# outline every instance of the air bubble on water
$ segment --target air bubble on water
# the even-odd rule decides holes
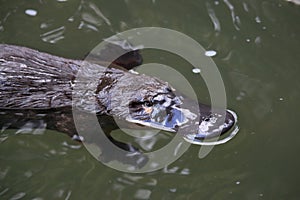
[[[175,188],[170,188],[169,191],[173,193],[174,193],[178,190]]]
[[[69,18],[68,19],[69,22],[73,22],[74,21],[74,17],[72,16]]]
[[[261,23],[261,19],[257,16],[255,19],[255,20],[257,23]]]
[[[30,16],[36,16],[37,15],[37,11],[33,9],[27,9],[26,11],[25,9],[25,14],[29,15]]]
[[[205,56],[212,57],[216,55],[217,53],[217,52],[213,50],[209,50],[205,52]]]
[[[201,72],[202,71],[198,68],[194,68],[193,67],[192,72],[196,74]]]

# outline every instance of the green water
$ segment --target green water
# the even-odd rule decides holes
[[[216,147],[203,159],[198,158],[199,146],[191,146],[186,153],[175,162],[161,170],[149,173],[139,174],[123,173],[107,167],[93,158],[84,147],[60,133],[48,131],[41,135],[29,134],[14,134],[17,130],[9,130],[1,133],[0,154],[0,199],[187,199],[299,199],[298,188],[300,163],[298,153],[300,149],[300,137],[298,132],[300,85],[299,76],[300,28],[299,24],[300,6],[281,0],[258,0],[178,1],[164,0],[143,1],[137,0],[111,1],[50,1],[44,0],[32,1],[0,0],[0,43],[22,45],[61,56],[81,60],[93,47],[104,39],[119,32],[138,27],[153,26],[169,28],[179,31],[193,38],[205,48],[218,52],[213,58],[222,76],[226,90],[228,106],[236,111],[239,117],[240,132],[232,141]],[[197,92],[206,87],[197,84],[198,79],[188,66],[170,55],[151,52],[145,52],[145,62],[162,62],[182,71],[196,88]],[[25,13],[28,8],[38,11],[34,17]],[[204,102],[210,102],[205,91],[202,95]]]

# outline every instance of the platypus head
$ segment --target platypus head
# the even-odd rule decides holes
[[[186,123],[188,119],[186,115],[180,107],[182,103],[180,99],[176,96],[174,94],[170,88],[166,87],[163,92],[158,93],[152,96],[146,96],[146,98],[136,99],[130,102],[129,107],[129,114],[126,119],[127,121],[154,128],[172,132],[176,132],[176,131],[182,124]]]
[[[211,106],[200,103],[192,102],[188,100],[190,104],[186,107],[186,98],[176,96],[171,89],[167,87],[164,93],[160,93],[147,99],[132,101],[129,105],[129,114],[126,120],[141,125],[171,132],[176,132],[181,127],[181,133],[188,138],[188,142],[192,137],[194,141],[200,141],[220,136],[230,130],[235,125],[237,118],[234,112],[229,110],[218,110],[217,108],[213,114]],[[192,108],[196,106],[199,108]]]
[[[140,75],[141,76],[125,75],[124,77],[120,78],[113,88],[110,89],[110,96],[111,112],[114,116],[118,116],[128,122],[144,126],[172,132],[176,132],[179,128],[183,128],[183,133],[189,135],[189,138],[192,135],[199,139],[214,137],[226,132],[228,130],[236,123],[233,115],[226,111],[222,112],[225,114],[212,114],[210,111],[210,107],[202,104],[196,104],[194,101],[194,105],[185,107],[184,104],[185,99],[176,95],[174,89],[166,83],[152,77]]]

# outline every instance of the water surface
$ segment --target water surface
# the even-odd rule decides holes
[[[161,170],[152,173],[138,174],[123,173],[109,168],[100,163],[89,154],[86,149],[63,134],[52,131],[47,131],[41,134],[23,133],[16,134],[19,130],[7,130],[1,132],[0,145],[0,195],[1,199],[174,199],[298,199],[299,162],[300,138],[298,131],[300,86],[299,72],[300,28],[299,24],[300,6],[281,0],[248,0],[236,1],[230,0],[200,1],[155,1],[122,0],[114,1],[79,0],[69,1],[65,0],[49,1],[16,1],[0,0],[0,42],[25,46],[68,58],[81,59],[97,44],[106,38],[119,32],[138,27],[153,26],[169,28],[182,32],[193,38],[207,49],[215,51],[216,55],[212,57],[220,70],[226,89],[228,106],[238,112],[240,131],[236,138],[224,145],[215,147],[203,160],[198,158],[199,146],[192,146],[180,159]],[[169,65],[181,72],[188,78],[203,102],[209,102],[209,97],[199,75],[192,72],[191,66],[176,56],[156,51],[144,51],[144,62],[157,62]],[[169,136],[161,136],[161,140],[167,140]]]

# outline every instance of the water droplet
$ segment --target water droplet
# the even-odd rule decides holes
[[[29,15],[30,16],[36,16],[37,15],[37,11],[33,9],[27,9],[26,11],[25,9],[25,14]]]

